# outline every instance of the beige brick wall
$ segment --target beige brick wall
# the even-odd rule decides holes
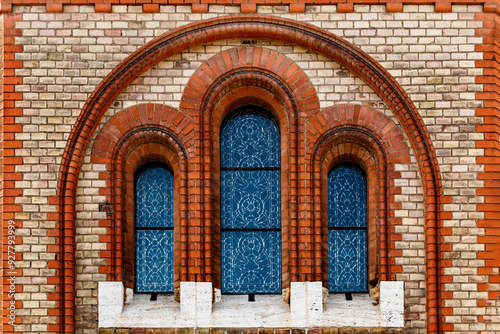
[[[149,41],[170,30],[198,20],[239,13],[238,6],[211,6],[207,14],[191,13],[191,6],[160,6],[160,13],[142,13],[142,6],[113,6],[113,13],[94,13],[94,6],[64,6],[64,13],[46,13],[44,6],[14,6],[14,12],[23,14],[23,20],[16,23],[16,28],[22,29],[23,37],[16,37],[16,43],[24,45],[24,52],[16,54],[16,59],[24,61],[24,68],[15,71],[24,80],[15,90],[24,94],[24,100],[15,103],[25,114],[15,120],[24,126],[24,132],[15,136],[24,146],[15,155],[23,157],[24,164],[16,167],[24,176],[15,186],[25,190],[15,203],[23,205],[23,212],[15,217],[24,224],[17,232],[25,238],[16,250],[24,254],[18,265],[26,273],[17,281],[24,286],[17,298],[24,301],[23,324],[15,327],[22,332],[45,332],[54,319],[46,311],[56,303],[47,300],[47,294],[55,289],[46,279],[55,272],[46,265],[54,256],[46,253],[48,245],[55,243],[55,239],[47,236],[47,228],[55,228],[55,221],[47,221],[47,213],[56,211],[56,207],[47,203],[47,196],[55,196],[59,166],[68,135],[87,99],[104,77],[126,57]],[[370,55],[389,71],[407,92],[426,124],[436,151],[442,174],[444,194],[453,198],[443,209],[453,212],[452,219],[444,221],[444,227],[452,227],[453,235],[443,240],[453,244],[453,251],[443,255],[453,260],[453,268],[445,268],[445,274],[453,275],[453,282],[444,286],[447,291],[453,291],[454,298],[444,304],[453,308],[453,315],[446,317],[446,321],[456,323],[462,332],[481,330],[483,325],[476,322],[483,309],[477,307],[477,299],[487,297],[477,290],[477,284],[485,279],[476,273],[481,264],[476,253],[484,249],[476,240],[484,231],[476,227],[476,220],[483,217],[476,210],[476,204],[484,200],[475,193],[484,183],[476,178],[480,168],[474,160],[484,152],[475,148],[475,141],[483,139],[483,135],[475,133],[475,125],[483,121],[474,115],[481,102],[475,100],[475,93],[483,89],[475,80],[483,71],[475,68],[475,60],[482,59],[482,54],[475,51],[475,45],[482,43],[482,38],[475,36],[475,30],[483,24],[474,20],[475,12],[482,11],[482,6],[453,6],[452,13],[434,13],[434,6],[404,6],[403,13],[385,13],[385,6],[355,6],[354,13],[336,13],[336,6],[306,6],[306,13],[289,15],[287,6],[258,6],[258,13],[279,16],[310,23],[344,38]],[[77,314],[80,333],[96,333],[97,283],[107,278],[97,270],[103,261],[98,252],[106,246],[97,237],[107,232],[97,224],[105,214],[98,212],[98,204],[106,201],[97,189],[105,185],[97,173],[105,169],[104,165],[91,163],[87,155],[82,168],[77,197]],[[412,156],[412,163],[396,165],[402,176],[395,184],[402,187],[402,193],[395,198],[403,207],[395,213],[404,222],[395,229],[404,236],[395,246],[403,251],[403,257],[396,260],[404,269],[397,279],[406,281],[406,308],[408,333],[425,333],[425,255],[423,190],[416,160]],[[103,117],[100,126],[115,113],[137,103],[153,102],[178,107],[183,90],[191,75],[203,62],[221,51],[242,45],[242,40],[230,40],[197,47],[164,61],[144,74],[120,95]],[[344,68],[320,55],[296,46],[257,39],[253,45],[276,50],[296,62],[308,75],[318,94],[322,108],[341,103],[365,104],[383,112],[399,125],[397,120],[381,99],[362,81]]]

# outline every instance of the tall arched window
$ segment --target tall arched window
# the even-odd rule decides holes
[[[367,193],[365,176],[357,165],[338,165],[328,174],[328,219],[329,291],[334,292],[367,292],[367,238],[366,199]]]
[[[136,209],[135,230],[135,292],[172,292],[174,288],[174,269],[173,204],[174,192],[172,172],[163,165],[157,164],[149,164],[144,166],[136,173],[135,196]]]
[[[280,186],[280,137],[278,127],[274,119],[267,111],[255,106],[246,106],[236,110],[225,119],[221,132],[221,258],[222,292],[235,294],[276,293],[281,292],[281,237]]]

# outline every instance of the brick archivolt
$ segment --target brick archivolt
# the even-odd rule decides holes
[[[315,243],[313,247],[315,255],[315,278],[328,282],[326,265],[328,253],[326,236],[328,223],[325,215],[319,213],[327,211],[327,176],[332,167],[343,162],[349,162],[357,164],[365,171],[367,179],[368,201],[368,250],[369,280],[374,284],[380,280],[394,279],[396,273],[401,272],[401,268],[393,265],[395,261],[389,258],[398,254],[390,240],[397,240],[402,237],[395,234],[394,227],[398,222],[393,219],[396,206],[388,207],[389,193],[399,193],[402,189],[395,184],[394,164],[410,162],[410,151],[398,126],[385,115],[369,107],[349,104],[335,106],[318,111],[308,120],[306,128],[308,133],[306,146],[312,151],[311,157],[312,201],[312,218],[315,234],[315,240],[322,240],[322,243]]]
[[[187,173],[188,169],[186,147],[194,130],[190,127],[183,114],[173,108],[161,105],[148,104],[135,106],[118,113],[105,123],[97,136],[92,149],[92,162],[106,162],[107,170],[100,178],[107,180],[106,186],[100,193],[108,195],[108,200],[113,208],[112,217],[100,220],[100,226],[107,228],[107,234],[102,241],[106,242],[106,250],[101,251],[101,257],[107,259],[106,266],[100,267],[100,272],[108,274],[108,280],[124,281],[126,286],[132,288],[134,279],[134,176],[139,167],[149,162],[162,162],[171,168],[174,173],[174,228],[176,257],[174,262],[176,287],[181,280],[186,280],[187,256],[186,252],[180,251],[187,248],[187,240],[180,236],[187,236]],[[165,121],[169,122],[167,127]]]
[[[294,280],[300,280],[298,264],[299,256],[297,206],[298,187],[296,173],[298,133],[299,127],[303,124],[305,115],[310,114],[319,108],[319,102],[314,87],[302,69],[291,60],[278,52],[262,48],[235,48],[216,55],[203,64],[193,75],[185,88],[180,107],[189,114],[199,118],[197,125],[203,139],[197,148],[201,153],[201,169],[205,179],[201,201],[193,210],[202,210],[197,216],[209,218],[203,221],[193,220],[189,223],[201,228],[206,232],[201,238],[204,244],[195,246],[196,249],[204,249],[206,254],[211,256],[199,260],[206,265],[198,269],[190,268],[194,275],[202,275],[205,280],[213,280],[218,286],[220,274],[217,267],[213,265],[212,255],[217,259],[217,251],[213,252],[212,234],[217,235],[219,216],[217,207],[219,190],[214,185],[219,184],[219,136],[222,119],[233,109],[244,104],[254,104],[264,107],[274,114],[280,125],[282,154],[282,202],[283,224],[285,239],[283,246],[283,278],[290,277]],[[284,278],[283,287],[287,287],[290,281]],[[302,269],[307,274],[306,265]],[[305,273],[301,279],[306,280]]]
[[[399,272],[397,268],[388,268],[388,242],[389,238],[388,217],[393,216],[393,211],[387,209],[387,187],[395,188],[393,180],[388,178],[388,169],[394,163],[409,163],[409,149],[399,128],[389,117],[369,107],[349,104],[299,113],[294,111],[307,109],[307,104],[317,106],[314,90],[306,75],[293,62],[276,52],[258,48],[240,48],[223,52],[215,56],[193,74],[181,104],[181,110],[158,104],[137,105],[119,112],[107,121],[97,135],[92,148],[92,163],[106,163],[108,172],[101,174],[101,180],[109,176],[106,188],[101,193],[110,194],[109,199],[114,209],[114,218],[101,220],[101,226],[108,227],[106,251],[101,252],[101,256],[108,259],[107,266],[101,268],[101,273],[107,273],[110,280],[123,280],[128,287],[133,287],[134,253],[133,244],[134,216],[133,181],[135,171],[147,161],[159,161],[169,165],[174,172],[176,187],[176,254],[175,268],[176,286],[190,277],[214,282],[215,286],[220,287],[219,249],[220,191],[219,140],[221,123],[227,113],[244,104],[260,105],[273,113],[280,122],[282,155],[283,251],[283,277],[295,280],[322,280],[327,285],[326,216],[320,213],[326,211],[327,173],[335,164],[345,161],[358,163],[368,175],[369,269],[370,281],[385,280]],[[262,67],[274,68],[268,62],[257,59],[264,52],[264,58],[280,59],[276,69],[289,75],[281,78],[275,73],[265,71]],[[194,200],[201,191],[209,194],[207,203]],[[221,63],[232,58],[223,72],[215,74]],[[297,178],[302,182],[311,180],[304,190],[297,189]],[[185,218],[189,215],[209,218],[202,222]],[[297,149],[304,151],[311,160],[296,156]],[[258,64],[258,66],[236,68],[239,64]],[[302,99],[298,92],[305,92],[309,99]],[[189,240],[204,240],[194,246]],[[285,279],[282,286],[287,287],[290,280]],[[238,55],[248,59],[237,62]],[[196,132],[202,140],[194,140]],[[301,206],[287,204],[298,201]],[[206,80],[208,73],[212,73],[211,80]],[[306,129],[305,136],[298,128]],[[188,204],[186,197],[193,198]],[[198,100],[199,104],[188,103]],[[185,187],[188,183],[196,186]]]
[[[426,206],[428,327],[431,332],[438,327],[437,282],[435,278],[438,270],[437,253],[437,226],[440,188],[439,173],[433,148],[423,123],[415,108],[400,86],[383,68],[363,52],[341,39],[320,29],[303,23],[272,17],[239,15],[212,19],[188,25],[170,32],[144,46],[116,68],[102,82],[86,103],[71,133],[63,158],[60,176],[58,197],[60,220],[64,229],[58,240],[65,261],[61,261],[58,276],[67,278],[61,286],[59,297],[65,308],[59,323],[63,324],[65,333],[75,331],[74,294],[75,258],[75,199],[77,182],[86,148],[104,113],[115,99],[133,80],[164,59],[195,46],[229,38],[254,38],[278,40],[304,47],[323,55],[343,66],[361,78],[386,102],[400,122],[415,152],[423,180]],[[202,185],[203,179],[210,179],[209,174],[213,162],[206,158],[211,156],[211,119],[203,114],[199,120],[193,110],[199,109],[204,111],[213,108],[210,104],[221,106],[221,115],[227,112],[218,99],[211,100],[211,95],[201,94],[202,99],[186,98],[193,93],[187,86],[178,116],[168,118],[178,128],[171,134],[184,145],[185,155],[200,165],[201,174],[196,178],[188,178],[188,189],[203,189],[200,193],[188,193],[193,202],[189,203],[195,211],[188,224],[203,227],[204,235],[199,252],[189,265],[188,280],[212,280],[212,265],[197,266],[196,256],[207,259],[211,257],[210,240],[211,230],[210,221],[212,185]],[[260,76],[262,92],[276,97],[283,106],[273,112],[280,113],[286,110],[289,130],[290,166],[307,154],[306,141],[294,136],[304,130],[305,125],[304,118],[312,115],[320,107],[313,88],[296,64],[279,55],[273,64],[282,64],[275,68],[267,68],[258,62],[241,64],[241,71],[231,71],[227,64],[233,64],[232,58],[224,60],[231,52],[222,54],[223,63],[216,63],[209,67],[215,71],[215,78],[242,78],[249,73],[254,73],[254,79]],[[288,177],[290,181],[290,213],[297,212],[295,208],[309,194],[296,191],[311,182],[311,177],[306,175],[303,180],[299,171],[290,170]],[[299,268],[298,251],[290,239],[290,274],[292,280],[312,280],[312,255],[308,254],[301,260],[306,270],[294,273],[292,268]],[[310,216],[290,221],[290,236],[298,232],[299,224],[310,224]],[[305,245],[313,240],[313,233],[306,233],[299,242]],[[255,48],[253,56],[237,58],[259,60],[258,52],[269,52]],[[203,130],[201,143],[194,142],[199,124]],[[214,86],[207,87],[206,91],[213,91],[218,97],[217,88],[225,86],[214,82]],[[271,102],[258,93],[258,100],[272,106]],[[237,104],[248,98],[241,96],[232,102]],[[107,157],[101,156],[97,162],[106,162]],[[249,82],[239,88],[252,86]],[[189,175],[194,173],[190,168]],[[286,85],[278,84],[284,81]]]

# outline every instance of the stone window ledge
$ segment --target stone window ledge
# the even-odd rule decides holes
[[[156,301],[150,301],[150,294],[136,294],[132,296],[127,290],[127,302],[124,302],[124,289],[121,282],[99,282],[99,328],[274,328],[346,327],[390,327],[395,328],[404,326],[404,299],[403,282],[380,282],[380,305],[373,305],[367,294],[353,294],[353,300],[347,301],[344,294],[330,294],[327,300],[323,302],[323,290],[321,282],[291,282],[290,305],[283,302],[281,295],[255,295],[255,302],[249,302],[247,295],[223,295],[221,299],[212,305],[212,284],[205,282],[181,282],[181,303],[174,301],[173,294],[159,294]]]

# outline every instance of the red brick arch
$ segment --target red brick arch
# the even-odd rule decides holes
[[[397,124],[391,120],[388,116],[368,106],[351,104],[340,104],[320,110],[307,120],[306,130],[309,135],[305,137],[308,141],[306,145],[313,149],[324,140],[325,135],[339,127],[351,127],[369,130],[377,138],[387,155],[387,163],[410,163],[410,154],[406,139]]]
[[[62,160],[56,200],[58,204],[59,222],[58,227],[53,233],[57,240],[58,247],[53,248],[64,261],[54,261],[54,268],[58,268],[57,274],[59,278],[58,292],[52,296],[61,303],[53,314],[60,314],[59,325],[50,327],[56,331],[75,332],[75,198],[78,179],[86,148],[104,113],[117,96],[135,79],[153,66],[167,58],[195,46],[225,39],[236,38],[255,38],[277,40],[298,45],[321,54],[345,67],[366,82],[384,101],[391,109],[403,126],[416,154],[424,185],[426,214],[427,268],[427,300],[428,332],[435,332],[439,331],[439,283],[437,274],[439,270],[438,253],[439,249],[438,222],[440,218],[440,175],[434,150],[424,124],[413,104],[400,86],[387,71],[366,54],[340,38],[319,28],[293,20],[255,15],[238,15],[211,19],[187,25],[172,31],[152,41],[127,58],[104,79],[86,103],[69,137]]]
[[[91,154],[93,163],[109,163],[113,161],[114,155],[114,151],[121,138],[135,129],[153,126],[158,127],[164,127],[177,137],[182,139],[182,144],[179,144],[189,157],[194,154],[194,123],[192,119],[184,113],[176,109],[166,105],[149,103],[136,105],[119,112],[108,120],[100,130],[93,145]]]
[[[99,224],[108,228],[107,234],[100,239],[107,244],[107,248],[101,252],[101,257],[107,259],[106,266],[100,269],[102,273],[107,273],[110,280],[123,281],[127,287],[132,287],[134,267],[133,256],[134,250],[132,241],[134,202],[133,181],[136,170],[141,165],[150,161],[163,162],[173,170],[175,187],[174,224],[174,233],[178,235],[175,250],[180,255],[175,257],[175,282],[178,287],[180,280],[186,280],[187,254],[180,250],[185,248],[186,241],[182,236],[187,234],[187,218],[180,212],[187,207],[187,165],[188,157],[194,155],[194,129],[193,120],[177,109],[162,104],[141,104],[126,109],[111,117],[99,131],[93,144],[91,154],[91,163],[106,163],[107,171],[99,178],[107,180],[106,188],[101,190],[101,194],[106,195],[113,208],[113,219],[103,219]]]
[[[283,286],[287,287],[289,274],[295,280],[299,280],[298,259],[297,218],[289,218],[288,212],[297,212],[296,200],[298,187],[296,177],[290,176],[289,163],[290,157],[297,157],[297,130],[305,116],[319,109],[319,102],[314,87],[302,69],[290,59],[275,51],[258,47],[242,47],[228,50],[214,56],[205,63],[193,74],[184,91],[180,106],[187,113],[199,118],[197,128],[204,140],[199,142],[198,152],[205,152],[202,157],[201,171],[205,176],[199,216],[204,217],[202,221],[189,221],[205,233],[199,239],[204,241],[193,248],[204,250],[200,263],[205,267],[195,266],[189,268],[192,273],[191,277],[219,283],[217,270],[218,266],[213,264],[212,256],[217,261],[218,249],[213,250],[219,243],[212,239],[217,236],[218,216],[218,190],[212,186],[218,184],[219,134],[222,120],[234,108],[243,104],[256,104],[264,107],[274,114],[280,125],[283,168],[282,173],[282,203],[291,203],[282,207],[283,218],[283,235],[290,236],[290,240],[285,238],[283,244]],[[293,233],[287,233],[290,227]]]
[[[322,245],[315,245],[316,279],[321,280],[320,273],[323,272],[323,281],[328,282],[326,263],[327,251],[325,247],[328,243],[326,239],[327,216],[319,214],[328,211],[327,204],[327,174],[334,165],[346,161],[353,162],[359,165],[365,172],[367,176],[368,203],[368,251],[369,281],[374,282],[380,280],[395,279],[390,275],[398,272],[398,268],[391,266],[390,258],[395,252],[389,243],[391,239],[389,235],[393,232],[389,227],[389,219],[393,226],[397,219],[391,218],[396,207],[394,202],[390,208],[388,204],[390,195],[394,190],[394,163],[410,163],[410,153],[404,137],[397,125],[387,116],[372,108],[360,105],[347,104],[330,107],[317,112],[309,118],[305,128],[308,133],[306,146],[312,150],[314,195],[313,200],[315,230],[318,240],[320,232],[323,239]]]

